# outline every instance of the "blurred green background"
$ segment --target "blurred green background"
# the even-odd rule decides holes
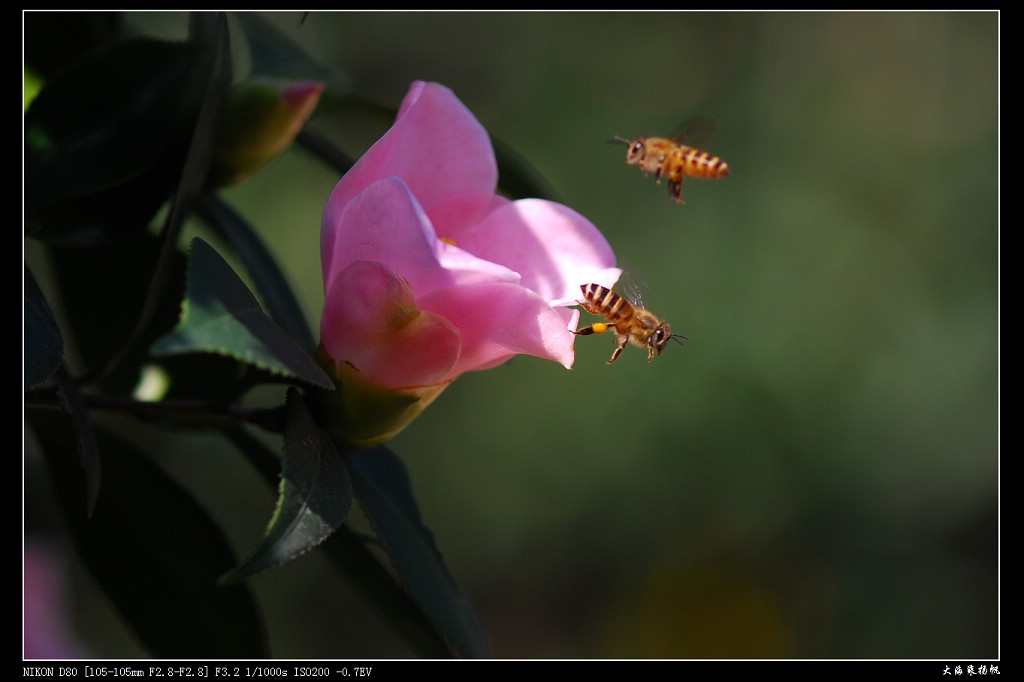
[[[580,338],[574,370],[526,357],[458,379],[391,447],[408,465],[423,514],[456,578],[476,605],[498,658],[920,658],[969,661],[999,657],[999,201],[999,14],[992,12],[810,13],[298,12],[267,15],[282,32],[341,75],[349,93],[396,108],[413,80],[435,80],[453,89],[493,136],[531,163],[562,200],[603,230],[624,267],[648,284],[646,304],[690,339],[649,364],[636,348],[606,366],[613,344],[607,337]],[[254,579],[278,658],[399,657],[415,655],[316,552]],[[313,322],[322,304],[318,242],[321,210],[338,175],[299,148],[224,196],[258,227],[279,256]],[[256,545],[272,510],[272,496],[239,456],[218,440],[169,435],[160,460],[188,482],[243,555]],[[731,164],[731,178],[684,183],[685,207],[673,204],[665,187],[624,164],[624,148],[605,143],[614,136],[666,135],[696,112],[717,120],[718,134],[704,146]],[[143,656],[76,562],[69,561],[73,624],[97,656]],[[311,125],[357,157],[390,122],[361,116],[327,93]],[[128,21],[149,34],[184,35],[184,14],[139,13]],[[26,495],[46,488],[29,461]]]

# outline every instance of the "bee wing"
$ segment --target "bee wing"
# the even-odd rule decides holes
[[[717,123],[704,113],[693,116],[673,132],[671,139],[677,143],[693,147],[699,147],[711,139],[717,130]]]
[[[650,289],[645,282],[635,275],[631,273],[623,273],[618,284],[624,297],[637,309],[645,309],[644,301],[646,292]]]

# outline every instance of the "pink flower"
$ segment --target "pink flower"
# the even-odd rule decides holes
[[[70,622],[69,597],[65,567],[67,559],[59,550],[43,540],[27,540],[24,547],[24,589],[23,594],[24,606],[23,655],[25,659],[77,659],[89,656],[86,648],[79,640]]]
[[[521,353],[553,360],[570,369],[573,363],[573,333],[580,313],[574,307],[583,283],[614,284],[620,274],[608,243],[590,222],[568,207],[540,199],[510,201],[496,194],[497,168],[487,132],[449,89],[434,83],[414,82],[392,127],[337,184],[327,203],[322,221],[321,252],[326,301],[321,322],[321,360],[343,383],[369,384],[386,393],[414,396],[421,402],[416,413],[462,372],[492,368]]]

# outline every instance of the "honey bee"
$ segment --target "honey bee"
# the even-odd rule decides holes
[[[605,317],[607,322],[594,324],[574,332],[578,335],[602,334],[610,330],[615,331],[617,346],[607,364],[614,363],[628,342],[640,348],[647,347],[649,363],[656,354],[660,354],[670,339],[675,339],[681,346],[685,336],[671,333],[669,324],[665,322],[639,304],[634,305],[612,290],[594,283],[580,285],[584,299],[579,302],[588,312]]]
[[[630,140],[617,136],[610,142],[624,144],[628,149],[626,159],[627,165],[639,165],[645,176],[653,172],[659,185],[663,176],[667,178],[669,194],[677,204],[684,204],[681,194],[683,179],[688,176],[710,179],[719,179],[730,175],[730,168],[724,160],[698,148],[698,143],[709,138],[714,131],[714,123],[702,114],[690,119],[670,138],[640,136]]]

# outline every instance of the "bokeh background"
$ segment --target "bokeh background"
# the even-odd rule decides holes
[[[455,577],[475,603],[498,658],[878,658],[977,661],[999,657],[999,14],[994,12],[634,12],[343,12],[267,14],[276,27],[340,75],[335,90],[396,108],[413,79],[435,80],[453,89],[494,137],[532,165],[558,198],[601,228],[625,268],[647,284],[646,304],[690,339],[647,364],[643,352],[629,347],[615,365],[605,365],[614,345],[605,337],[580,338],[574,370],[526,357],[459,379],[390,447],[406,461],[424,515]],[[416,655],[316,552],[254,579],[276,655],[283,658],[404,657]],[[337,175],[300,148],[224,195],[256,225],[280,258],[313,322],[322,304],[318,248],[320,213]],[[214,438],[168,435],[160,461],[188,483],[243,555],[256,545],[274,500],[240,456]],[[667,135],[697,112],[719,123],[706,148],[732,165],[731,178],[684,183],[685,206],[673,205],[665,188],[624,163],[624,147],[606,144],[614,136]],[[101,657],[145,657],[73,556],[58,554],[69,629],[87,653]],[[390,122],[352,109],[328,92],[310,125],[357,157]],[[27,539],[60,553],[59,525],[45,510],[46,484],[31,455],[26,463]],[[127,19],[146,34],[184,35],[185,14],[138,13]]]

